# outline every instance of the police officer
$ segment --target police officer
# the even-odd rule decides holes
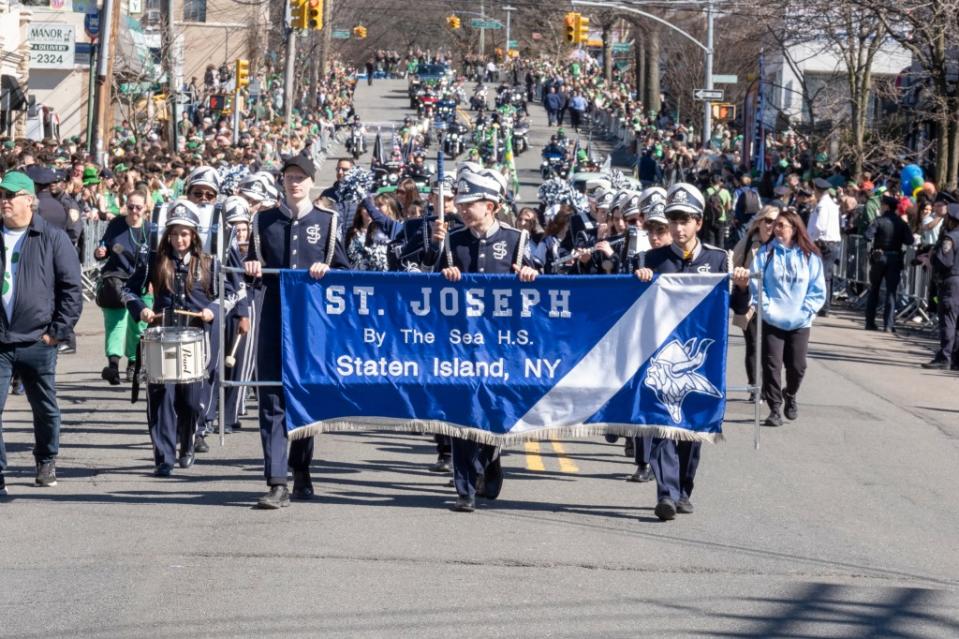
[[[880,288],[885,283],[884,331],[895,331],[895,311],[897,292],[904,263],[903,258],[903,246],[913,245],[914,239],[910,226],[897,215],[898,198],[891,195],[883,195],[881,199],[882,214],[866,230],[865,237],[873,242],[870,254],[870,288],[867,300],[865,315],[865,330],[877,330],[876,317]]]
[[[516,273],[521,281],[530,282],[535,280],[538,272],[528,264],[527,252],[528,232],[518,230],[496,220],[496,210],[505,199],[506,181],[502,175],[494,170],[465,166],[458,171],[456,204],[465,227],[451,233],[445,238],[434,268],[451,282],[459,281],[463,273],[489,273],[493,274]],[[472,512],[475,508],[476,493],[489,499],[495,499],[501,490],[503,477],[498,450],[494,446],[479,444],[464,439],[452,438],[452,448],[454,483],[458,496],[452,510],[460,512]]]
[[[635,270],[636,277],[642,281],[652,281],[654,273],[729,273],[729,258],[726,251],[700,242],[696,235],[702,229],[705,204],[702,194],[695,186],[687,183],[676,183],[668,190],[664,213],[669,221],[672,244],[646,252],[642,267]],[[701,454],[701,443],[686,441],[677,442],[670,439],[653,438],[650,462],[656,479],[658,502],[654,512],[661,521],[673,520],[677,512],[687,514],[694,512],[690,499]],[[747,289],[749,273],[746,269],[737,267],[733,273],[734,292],[730,297],[730,306],[744,313],[749,300]]]
[[[256,364],[258,378],[262,381],[280,381],[282,372],[279,344],[281,336],[281,305],[278,274],[262,274],[262,268],[308,268],[311,276],[319,280],[330,269],[349,269],[349,263],[340,236],[339,217],[335,211],[315,206],[310,198],[315,166],[309,157],[301,154],[289,158],[283,163],[282,176],[285,201],[275,208],[260,212],[253,219],[251,243],[244,264],[247,276],[260,280],[262,300],[258,341],[271,347],[257,349]],[[277,509],[289,505],[291,494],[287,487],[288,464],[293,470],[294,481],[292,495],[293,499],[311,499],[314,493],[309,468],[313,456],[314,438],[308,437],[292,442],[288,453],[284,395],[281,387],[263,387],[259,395],[259,422],[264,455],[264,474],[270,490],[257,501],[258,508]]]
[[[956,252],[959,248],[959,204],[951,203],[947,207],[947,215],[944,226],[932,256],[932,263],[935,275],[939,281],[939,313],[940,347],[932,361],[922,364],[923,368],[959,370],[959,339],[957,321],[959,317],[959,260],[956,256]]]

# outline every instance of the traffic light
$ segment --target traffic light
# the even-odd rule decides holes
[[[291,0],[291,20],[290,27],[295,30],[303,30],[307,28],[307,9],[306,0]]]
[[[731,103],[711,103],[711,112],[713,120],[722,121],[731,121],[736,119],[736,105]]]
[[[452,15],[447,18],[448,25],[451,29],[456,30],[461,29],[461,20],[457,15]]]
[[[572,44],[577,42],[576,35],[577,31],[576,30],[577,19],[580,15],[575,12],[570,12],[565,15],[564,19],[565,29],[565,42]]]
[[[575,42],[584,44],[588,42],[589,38],[588,32],[589,30],[589,19],[581,14],[577,14],[576,25],[575,23],[576,33],[576,37]]]
[[[306,28],[316,30],[321,30],[323,27],[323,0],[306,0]]]
[[[235,66],[235,77],[237,90],[241,90],[250,84],[249,72],[249,61],[245,59],[237,59]]]
[[[353,35],[358,39],[365,39],[367,36],[367,28],[361,25],[357,25],[353,30]]]

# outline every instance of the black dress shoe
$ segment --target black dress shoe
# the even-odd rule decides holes
[[[618,441],[619,437],[618,435],[612,434],[605,434],[604,437],[606,442],[612,444],[616,443]]]
[[[783,425],[783,421],[782,417],[778,411],[773,410],[766,419],[763,423],[764,426],[773,427],[779,427]]]
[[[865,330],[870,331],[878,331],[879,329],[877,325],[873,323],[874,324],[866,324],[865,329]]]
[[[295,500],[309,500],[313,498],[314,494],[314,489],[309,470],[303,471],[293,471],[294,480],[291,498]]]
[[[467,497],[459,496],[451,509],[455,512],[462,512],[471,513],[475,511],[475,500]]]
[[[277,509],[289,506],[290,502],[290,496],[286,485],[275,485],[270,487],[269,491],[257,500],[256,508],[261,509]]]
[[[178,463],[181,469],[188,469],[194,464],[195,460],[195,454],[191,452],[181,454],[178,460]]]
[[[949,366],[949,362],[946,360],[937,358],[922,364],[922,368],[927,369],[947,369]]]
[[[209,446],[206,442],[204,437],[200,436],[196,436],[194,444],[194,453],[204,453],[209,452]]]
[[[171,464],[167,464],[159,464],[155,469],[153,475],[157,477],[170,477],[172,473],[173,467]]]
[[[664,498],[660,500],[655,508],[654,512],[661,521],[668,521],[674,519],[677,511],[675,503],[670,498]]]
[[[101,372],[101,378],[106,381],[111,385],[118,385],[121,383],[120,374],[118,369],[110,366],[105,366]]]
[[[798,404],[795,396],[791,396],[787,394],[784,394],[784,401],[783,414],[785,418],[792,421],[798,419]]]
[[[485,472],[483,476],[484,480],[482,493],[478,493],[490,500],[495,500],[499,495],[501,491],[503,483],[503,472],[499,456],[487,465]]]
[[[643,464],[639,466],[634,474],[628,476],[627,481],[641,483],[652,481],[654,477],[651,466],[650,464]]]
[[[692,514],[694,510],[693,506],[688,498],[681,498],[676,504],[676,512],[682,514]]]
[[[449,473],[452,469],[449,456],[445,455],[439,455],[437,461],[433,464],[429,466],[429,471],[437,473]]]

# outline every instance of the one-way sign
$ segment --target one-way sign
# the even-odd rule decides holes
[[[720,102],[724,101],[725,93],[723,89],[698,89],[693,92],[695,100],[701,101]]]

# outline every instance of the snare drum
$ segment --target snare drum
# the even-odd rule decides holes
[[[202,329],[190,327],[154,327],[146,330],[142,336],[141,348],[142,364],[149,384],[190,383],[206,378],[207,373],[207,342],[205,333]]]

